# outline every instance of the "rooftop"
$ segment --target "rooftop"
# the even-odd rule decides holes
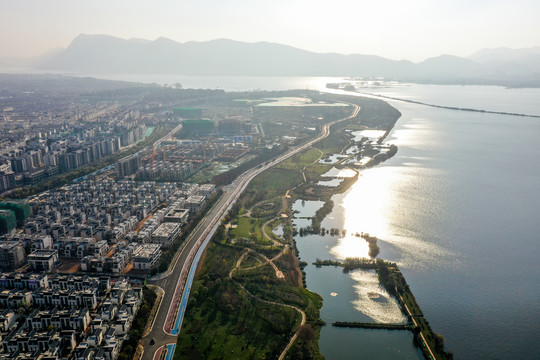
[[[154,255],[156,251],[158,251],[161,246],[160,244],[141,244],[133,253],[133,258],[139,257],[146,258],[152,257],[153,253]]]
[[[153,234],[153,235],[157,237],[159,236],[160,237],[164,236],[165,237],[169,236],[180,227],[180,225],[176,223],[163,223],[157,228]]]

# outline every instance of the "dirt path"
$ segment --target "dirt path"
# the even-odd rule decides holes
[[[268,224],[276,219],[275,218],[270,220],[269,220],[262,225],[262,233],[264,237],[268,240],[272,242],[273,246],[283,246],[283,244],[272,237],[266,232],[266,228]]]
[[[288,190],[286,194],[283,198],[282,196],[282,208],[280,210],[280,214],[281,214],[285,213],[288,207],[288,201],[287,199],[291,196],[288,194],[289,192]]]
[[[234,272],[238,269],[246,255],[251,251],[253,251],[250,249],[246,249],[242,255],[240,257],[237,262],[235,266],[229,273],[229,279],[232,279],[232,276]]]
[[[256,252],[254,252],[256,255],[264,259],[264,262],[258,265],[253,266],[241,269],[244,270],[251,270],[270,264],[273,268],[275,272],[277,278],[284,279],[284,275],[274,263],[273,261],[277,260],[280,257],[289,249],[289,245],[285,245],[282,251],[277,255],[274,258],[270,259],[264,255]],[[237,270],[240,264],[241,263],[237,263],[237,266],[229,273],[229,277],[232,278],[232,273]],[[241,257],[242,261],[245,254],[244,253]],[[247,251],[253,251],[252,249],[248,249]]]
[[[251,214],[254,208],[256,208],[258,206],[268,202],[273,201],[273,199],[269,200],[268,199],[261,201],[255,204],[248,209],[246,211],[242,216],[249,217],[251,217]]]
[[[302,319],[300,325],[295,333],[286,347],[282,352],[279,358],[279,360],[283,360],[285,356],[288,351],[295,341],[298,336],[301,329],[301,326],[305,325],[306,321],[306,317],[305,312],[298,308],[294,306],[284,305],[294,309],[301,313],[302,317]]]

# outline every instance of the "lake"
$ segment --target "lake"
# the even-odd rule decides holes
[[[540,268],[538,258],[540,251],[539,232],[540,168],[537,164],[539,156],[540,119],[449,110],[396,101],[389,102],[403,113],[386,142],[396,144],[399,149],[395,157],[377,167],[362,171],[358,180],[345,194],[334,196],[335,208],[323,226],[328,227],[332,222],[338,227],[347,229],[348,233],[367,232],[379,238],[380,257],[398,263],[433,329],[445,337],[446,348],[454,351],[457,359],[538,359],[536,341],[540,335]],[[532,99],[540,99],[540,89],[508,89],[489,87],[474,87],[474,91],[490,95],[486,100],[477,93],[478,102],[471,102],[469,87],[454,87],[428,86],[435,93],[439,87],[448,99],[443,105],[471,107],[482,109],[540,114],[540,104]],[[312,246],[324,249],[326,253],[317,252],[316,257],[341,259],[351,256],[365,256],[368,247],[351,235],[338,239],[318,239],[300,248],[300,257],[309,256]],[[440,95],[436,93],[424,96],[416,95],[409,86],[400,94],[400,88],[392,90],[392,97],[414,97],[418,101],[434,103]],[[330,289],[311,286],[309,270],[307,286],[321,291],[326,301]],[[326,282],[331,287],[336,281],[345,282],[343,275],[336,273],[335,278]],[[323,329],[320,342],[323,351],[326,338],[334,338]],[[324,353],[329,360],[335,358],[331,349]],[[355,287],[359,285],[353,277],[348,277]],[[522,106],[525,97],[528,105]]]

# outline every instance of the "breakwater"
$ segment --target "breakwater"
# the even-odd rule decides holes
[[[380,282],[385,288],[397,301],[408,320],[408,324],[393,324],[337,321],[331,325],[338,327],[397,330],[409,330],[413,332],[417,343],[421,349],[426,359],[439,359],[444,360],[453,358],[453,354],[444,350],[444,338],[440,335],[434,332],[428,322],[425,318],[415,298],[398,266],[394,263],[378,259],[377,260],[360,258],[347,258],[344,262],[329,260],[322,260],[318,259],[313,264],[318,267],[325,266],[340,266],[349,271],[356,269],[375,269]]]
[[[354,322],[343,322],[339,321],[332,323],[332,326],[337,327],[361,328],[370,329],[398,330],[412,330],[412,326],[409,324],[388,324],[376,323]]]
[[[480,109],[460,107],[439,105],[422,102],[413,100],[374,94],[362,92],[357,92],[357,93],[376,97],[384,99],[391,100],[400,101],[415,104],[427,106],[435,108],[450,110],[481,113],[502,115],[511,116],[525,117],[536,118],[540,118],[540,115],[527,114],[511,112],[495,111]]]

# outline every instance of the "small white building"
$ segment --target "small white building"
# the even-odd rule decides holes
[[[209,197],[214,193],[215,189],[215,185],[211,184],[204,184],[199,186],[199,191],[198,189],[199,194],[208,198]]]
[[[191,213],[195,213],[200,211],[204,205],[205,197],[200,195],[192,195],[187,198],[185,205],[190,211]]]

